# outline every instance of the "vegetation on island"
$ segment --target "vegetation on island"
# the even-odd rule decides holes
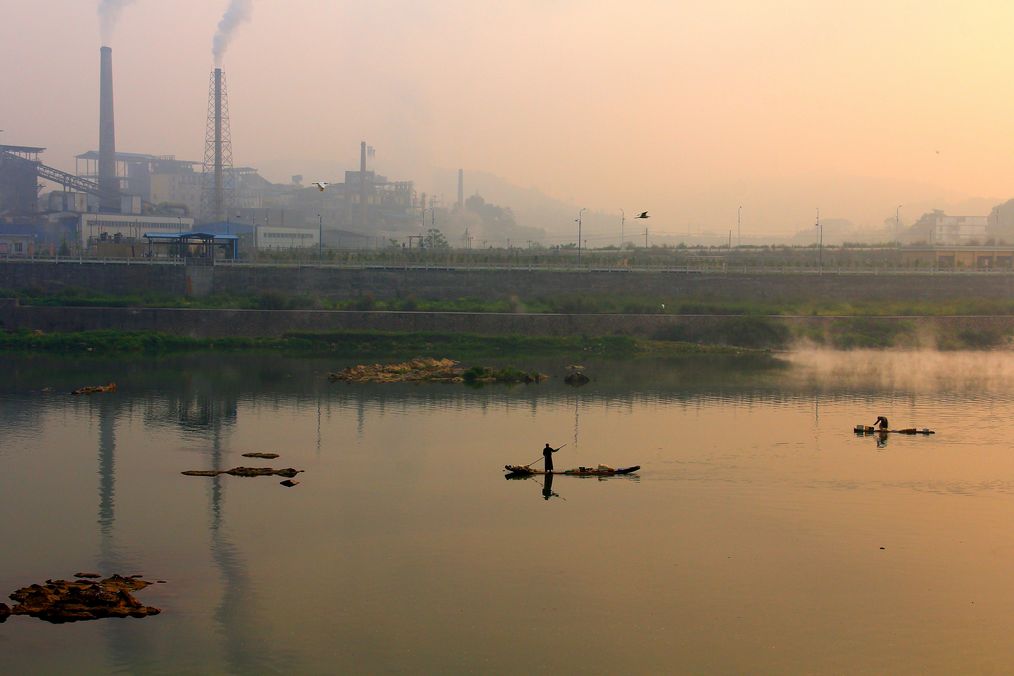
[[[541,382],[549,377],[536,371],[526,371],[511,367],[496,368],[485,366],[473,366],[466,369],[457,361],[447,358],[439,359],[423,357],[419,357],[402,362],[383,364],[362,364],[351,366],[337,372],[330,373],[328,377],[332,382],[369,383],[419,382],[458,383],[463,382],[472,385],[479,385],[489,383],[505,383],[509,384]]]

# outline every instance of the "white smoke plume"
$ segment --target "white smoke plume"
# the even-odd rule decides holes
[[[98,11],[100,22],[100,30],[101,42],[103,46],[109,46],[117,20],[122,9],[133,2],[135,0],[99,0],[98,7]]]
[[[225,53],[236,29],[251,18],[252,8],[252,0],[230,0],[230,3],[218,25],[217,31],[214,37],[212,50],[216,67],[220,67]]]

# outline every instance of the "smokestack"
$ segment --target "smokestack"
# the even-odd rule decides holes
[[[457,209],[462,209],[464,205],[464,196],[463,173],[463,169],[459,169],[458,173],[457,204]]]
[[[213,210],[215,220],[220,221],[224,219],[224,195],[223,172],[222,139],[222,68],[214,68],[214,179]]]
[[[100,100],[99,123],[99,148],[98,183],[100,191],[100,212],[119,211],[119,186],[116,174],[115,138],[112,65],[111,48],[104,46],[100,48]]]

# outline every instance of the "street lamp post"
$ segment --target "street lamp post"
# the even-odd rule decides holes
[[[624,234],[625,216],[625,212],[621,207],[621,230],[620,245],[620,249],[622,252],[624,241]]]
[[[582,220],[583,212],[587,209],[582,207],[579,211],[579,215],[576,221],[578,224],[578,240],[577,244],[578,248],[577,256],[578,264],[580,264],[581,258],[581,249],[582,227]]]
[[[898,205],[896,208],[895,231],[895,240],[898,241],[900,234],[900,208],[904,205]]]
[[[820,209],[817,207],[816,223],[815,227],[818,227],[818,274],[822,274],[822,225],[820,221]]]
[[[738,247],[742,245],[741,234],[741,217],[742,205],[739,205],[737,213],[737,245]]]
[[[318,224],[319,228],[318,243],[318,255],[319,263],[322,263],[322,218],[321,214],[318,214]]]

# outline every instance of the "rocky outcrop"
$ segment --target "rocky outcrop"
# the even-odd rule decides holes
[[[124,577],[115,574],[103,580],[47,580],[43,585],[35,584],[16,590],[9,597],[18,603],[9,610],[9,614],[30,616],[54,623],[59,623],[90,620],[112,617],[122,618],[131,617],[140,618],[161,613],[161,609],[143,605],[131,594],[152,584],[138,577]],[[5,618],[3,612],[7,607],[0,603],[0,621]]]
[[[304,470],[297,470],[293,468],[285,468],[279,469],[264,467],[244,467],[240,466],[227,470],[189,470],[181,472],[183,475],[192,476],[202,476],[211,477],[223,474],[245,477],[270,476],[294,477]]]
[[[417,358],[406,362],[388,364],[358,365],[346,368],[341,371],[329,374],[329,380],[359,383],[427,382],[462,382],[463,370],[456,361],[449,359]]]
[[[71,391],[71,394],[75,395],[101,393],[109,393],[116,392],[117,388],[116,383],[109,383],[105,385],[95,386],[84,386]]]

